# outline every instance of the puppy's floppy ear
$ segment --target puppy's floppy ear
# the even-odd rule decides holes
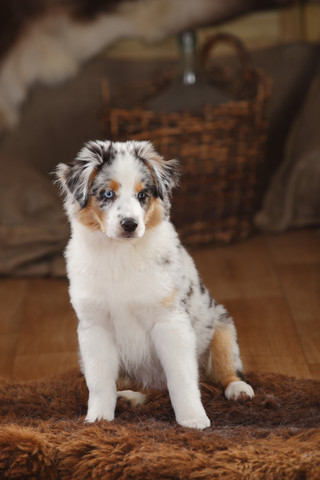
[[[156,152],[151,142],[139,142],[138,154],[148,165],[155,180],[156,187],[159,198],[163,200],[171,194],[173,188],[179,184],[180,174],[180,169],[178,160],[172,159],[167,161]]]
[[[59,163],[56,169],[55,174],[58,182],[64,192],[68,192],[72,194],[79,204],[81,209],[85,207],[88,203],[90,191],[95,176],[103,164],[110,160],[112,153],[112,142],[92,141],[86,144],[79,153],[74,161],[70,164]]]
[[[174,159],[169,160],[165,161],[160,157],[161,160],[157,159],[151,161],[151,165],[157,177],[158,183],[158,191],[159,197],[163,200],[166,196],[170,196],[174,187],[175,187],[179,184],[180,174],[180,169],[178,160]]]

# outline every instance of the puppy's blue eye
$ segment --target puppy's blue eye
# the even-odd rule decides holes
[[[104,193],[105,198],[109,199],[109,200],[114,198],[115,194],[115,192],[114,191],[109,189],[110,190],[106,190]]]
[[[138,198],[140,201],[144,201],[145,200],[147,196],[146,192],[142,191],[141,190],[138,194]]]

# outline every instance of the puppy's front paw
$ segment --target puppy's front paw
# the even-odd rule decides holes
[[[210,427],[210,421],[206,414],[204,412],[204,414],[196,416],[193,418],[177,419],[177,421],[181,426],[189,428],[204,429]]]
[[[85,421],[89,423],[94,423],[95,421],[104,420],[110,421],[114,420],[114,413],[109,413],[94,411],[89,411],[89,409],[86,418],[85,416]]]
[[[88,409],[87,415],[85,419],[86,422],[92,423],[98,420],[105,420],[110,421],[114,420],[114,416],[115,406],[107,399],[102,396],[89,396]]]
[[[254,397],[254,392],[251,386],[245,382],[243,381],[234,381],[229,384],[225,391],[225,395],[228,400],[241,401],[243,401],[251,399]]]

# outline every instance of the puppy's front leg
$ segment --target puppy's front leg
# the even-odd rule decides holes
[[[110,421],[114,419],[114,415],[117,397],[116,382],[118,376],[119,364],[118,355],[116,349],[108,332],[103,326],[97,324],[84,327],[79,324],[78,331],[78,337],[85,378],[89,392],[88,409],[86,421],[91,422],[102,419]]]
[[[202,404],[198,382],[198,370],[196,354],[196,342],[194,333],[186,320],[178,315],[164,321],[157,322],[153,329],[151,334],[156,350],[165,373],[170,397],[177,421],[182,426],[201,429],[209,427],[210,423]]]

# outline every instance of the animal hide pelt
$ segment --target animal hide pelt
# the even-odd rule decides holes
[[[128,407],[126,403],[118,404],[114,422],[101,421],[87,425],[84,420],[88,395],[84,379],[76,370],[53,379],[26,383],[0,381],[0,477],[16,479],[105,479],[116,480],[143,479],[147,480],[168,479],[200,480],[209,478],[234,480],[247,479],[274,480],[282,478],[288,480],[315,480],[320,478],[320,382],[309,380],[299,380],[276,374],[250,374],[246,376],[256,393],[255,398],[245,403],[231,403],[224,398],[222,390],[213,385],[202,384],[202,401],[211,420],[211,427],[201,432],[180,427],[174,422],[174,415],[167,392],[149,392],[146,404],[134,408]]]
[[[19,110],[31,87],[38,83],[53,85],[75,75],[83,63],[120,38],[139,38],[146,41],[156,41],[183,30],[206,25],[213,25],[250,11],[289,3],[293,0],[196,0],[71,0],[67,2],[60,0],[0,0],[0,131],[16,124],[19,118]]]

